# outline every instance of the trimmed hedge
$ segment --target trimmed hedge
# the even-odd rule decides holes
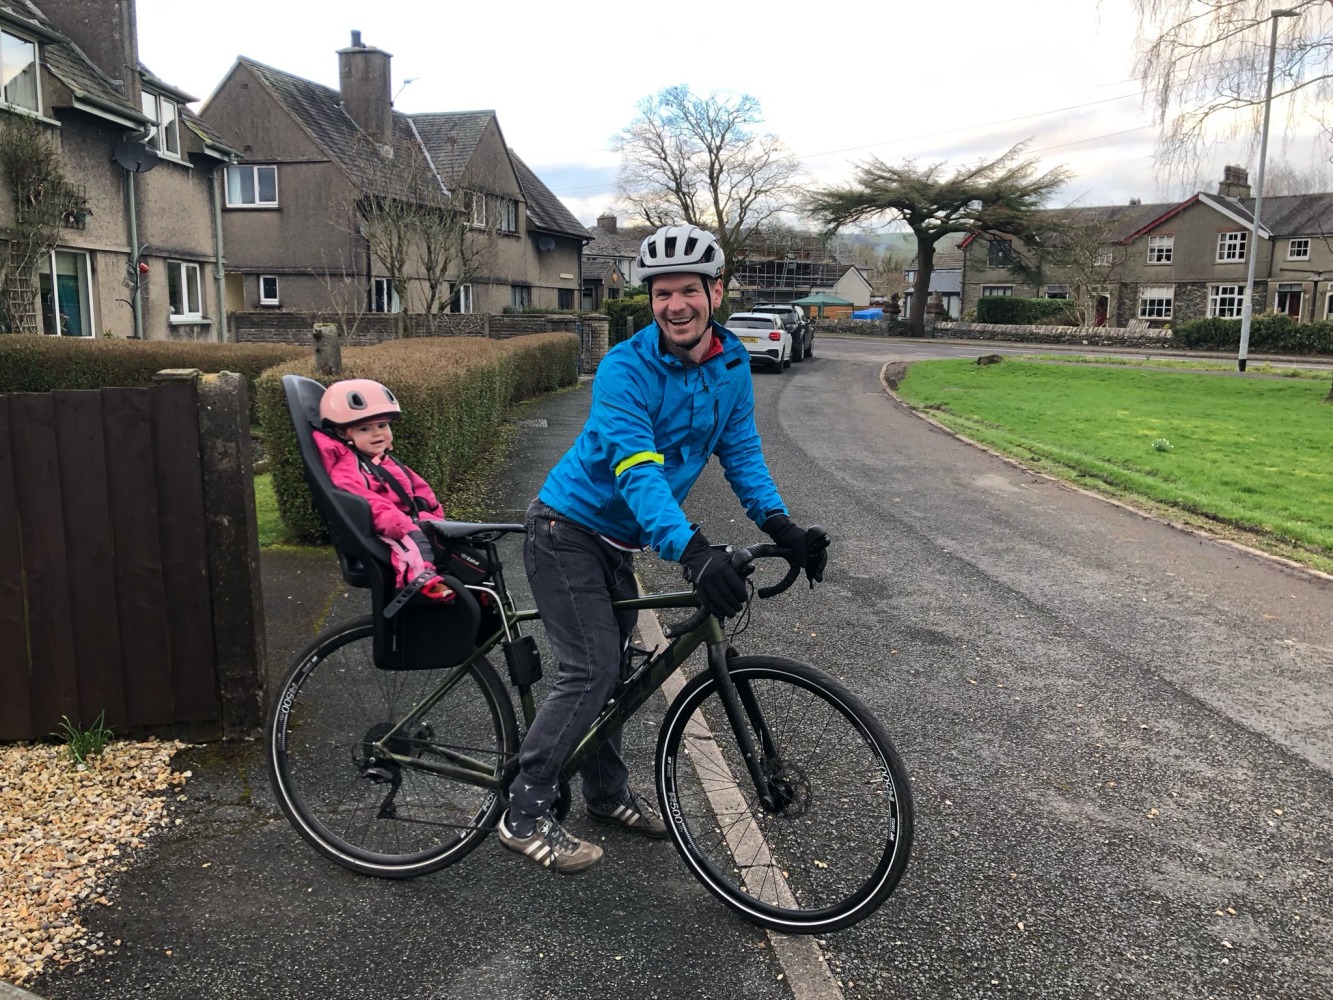
[[[312,358],[273,367],[261,375],[256,386],[260,418],[266,429],[266,452],[281,519],[298,536],[312,541],[324,538],[324,526],[311,504],[280,380],[290,372],[328,383],[347,378],[371,378],[389,385],[402,404],[404,415],[394,428],[394,452],[433,486],[448,511],[450,492],[490,449],[494,436],[515,403],[578,382],[579,342],[575,334],[543,333],[496,341],[474,338],[433,338],[386,342],[372,347],[343,348],[341,375],[334,377],[316,375]]]
[[[1003,325],[1033,325],[1068,321],[1066,325],[1078,325],[1073,316],[1074,304],[1068,300],[1003,296],[983,296],[978,299],[976,310],[976,322]]]
[[[293,345],[126,340],[118,338],[93,339],[24,334],[0,335],[0,393],[32,392],[113,387],[142,387],[152,385],[156,371],[193,368],[209,373],[228,371],[244,375],[248,382],[252,420],[255,414],[256,380],[263,371],[277,364],[311,355],[311,348]]]
[[[1285,314],[1265,313],[1252,316],[1249,349],[1254,351],[1333,355],[1333,321],[1300,323]],[[1173,342],[1188,348],[1234,351],[1239,349],[1241,323],[1239,319],[1207,318],[1182,322],[1173,329]]]

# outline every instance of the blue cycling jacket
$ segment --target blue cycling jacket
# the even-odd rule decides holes
[[[548,475],[538,499],[566,517],[613,540],[633,546],[649,545],[663,558],[678,561],[695,530],[680,506],[713,454],[717,454],[729,484],[756,525],[761,525],[770,512],[787,512],[765,463],[754,419],[754,401],[748,353],[737,337],[714,321],[712,329],[723,350],[699,366],[682,361],[663,348],[658,327],[654,322],[608,352],[594,378],[591,411],[582,432]]]

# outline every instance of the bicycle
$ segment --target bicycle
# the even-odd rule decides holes
[[[790,933],[820,933],[846,927],[872,914],[894,890],[907,865],[913,830],[912,798],[906,772],[887,732],[860,699],[820,668],[779,656],[741,656],[692,590],[643,595],[616,605],[633,610],[693,609],[688,619],[667,629],[668,644],[654,651],[627,645],[619,684],[563,769],[557,819],[569,809],[569,782],[593,750],[620,727],[701,644],[708,648],[708,668],[689,680],[668,707],[659,732],[654,764],[656,790],[672,841],[692,873],[723,903],[759,925]],[[375,612],[327,629],[294,659],[275,696],[265,736],[270,777],[281,809],[304,839],[326,857],[356,873],[399,879],[434,872],[460,860],[479,845],[500,819],[521,740],[511,698],[487,655],[501,647],[527,728],[536,713],[532,688],[541,675],[537,644],[521,627],[539,620],[538,611],[517,608],[506,586],[495,543],[524,525],[429,522],[442,549],[466,543],[486,569],[484,581],[462,585],[486,604],[481,631],[470,650],[437,667],[418,661],[415,669],[382,669],[393,643],[385,638],[386,605],[377,596]],[[746,573],[761,559],[785,558],[789,571],[777,584],[756,590],[761,599],[786,591],[801,573],[787,551],[767,543],[733,551],[735,566]]]

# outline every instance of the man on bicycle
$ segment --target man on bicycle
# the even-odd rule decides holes
[[[560,827],[551,811],[558,795],[558,777],[574,747],[606,703],[618,679],[623,652],[637,614],[614,612],[611,602],[638,595],[632,553],[651,547],[663,558],[680,562],[708,612],[722,619],[739,614],[747,599],[746,583],[729,560],[682,511],[681,504],[713,454],[718,457],[730,485],[751,519],[778,544],[795,552],[812,581],[822,579],[828,539],[808,534],[790,520],[766,465],[754,421],[754,402],[748,354],[742,343],[712,318],[723,299],[724,253],[712,234],[691,225],[663,227],[643,241],[638,264],[647,284],[655,321],[608,353],[595,374],[591,412],[578,438],[553,469],[526,514],[525,566],[558,666],[557,678],[521,746],[519,775],[509,787],[510,805],[498,828],[503,845],[562,874],[585,871],[602,859],[601,847],[576,839]],[[656,839],[668,836],[663,819],[644,796],[630,788],[617,734],[583,768],[583,791],[589,818]]]

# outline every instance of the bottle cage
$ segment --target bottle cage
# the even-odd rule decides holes
[[[374,627],[373,655],[376,665],[385,670],[434,669],[454,665],[467,657],[474,647],[483,614],[476,598],[459,579],[443,574],[445,582],[458,595],[452,604],[443,605],[415,596],[394,609],[397,590],[389,550],[374,532],[369,503],[361,497],[335,487],[324,467],[314,435],[322,432],[318,406],[325,386],[312,379],[288,373],[281,382],[295,431],[304,473],[314,506],[327,528],[339,560],[342,575],[348,586],[370,589]],[[385,608],[391,608],[391,617],[385,617]]]

